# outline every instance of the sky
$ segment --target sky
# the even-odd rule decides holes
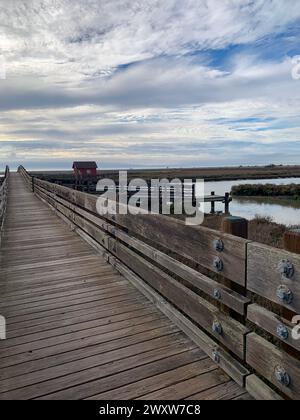
[[[22,163],[27,169],[70,169],[74,160],[96,160],[101,168],[194,167],[213,166],[281,164],[299,164],[300,144],[300,0],[15,0],[0,0],[0,169],[9,164],[13,169]]]

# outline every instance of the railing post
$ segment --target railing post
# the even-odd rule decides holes
[[[229,234],[246,239],[248,238],[248,220],[245,219],[240,217],[230,216],[228,216],[223,218],[222,223],[222,231]]]
[[[283,241],[284,247],[285,250],[293,253],[300,254],[300,229],[292,229],[284,233]],[[293,312],[288,309],[283,307],[281,311],[281,316],[285,319],[291,321],[293,317]],[[298,352],[287,344],[283,343],[282,345],[283,349],[293,356],[298,358]]]
[[[225,194],[225,214],[229,214],[229,204],[231,200],[230,197],[230,195],[227,191]]]
[[[32,176],[32,192],[34,192],[34,188],[35,178],[36,177]]]
[[[286,232],[285,232],[283,240],[284,244],[284,249],[290,252],[300,254],[300,229],[293,229]]]
[[[244,219],[245,218],[230,216],[225,216],[222,220],[221,228],[222,232],[246,239],[248,239],[248,220]],[[223,284],[231,289],[231,290],[236,291],[246,296],[246,289],[238,286],[228,279],[224,279]],[[234,317],[233,311],[223,306],[222,308],[224,312],[229,314]]]
[[[213,201],[211,201],[211,214],[215,214],[215,202]],[[215,196],[215,192],[213,190],[211,193],[211,196]]]
[[[0,247],[1,245],[1,237],[4,221],[6,210],[7,204],[8,188],[9,168],[10,167],[6,166],[5,173],[2,185],[0,187]]]

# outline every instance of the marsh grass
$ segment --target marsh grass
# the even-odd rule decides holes
[[[267,183],[268,184],[251,184],[237,185],[232,187],[231,191],[231,195],[237,197],[266,197],[286,199],[295,200],[300,201],[300,184],[294,184],[296,183],[285,185],[279,185]]]

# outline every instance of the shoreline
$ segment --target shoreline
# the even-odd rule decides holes
[[[237,195],[232,195],[232,198],[238,200],[243,200],[264,201],[268,201],[277,200],[280,202],[286,202],[291,201],[294,203],[299,203],[300,206],[300,199],[299,197],[289,196],[266,196],[262,195],[258,196],[254,195],[256,196],[247,195],[249,196]]]
[[[281,166],[271,165],[269,166],[215,167],[203,168],[172,168],[150,169],[101,169],[97,171],[97,175],[100,179],[104,177],[113,178],[118,177],[119,171],[126,170],[128,174],[128,179],[137,178],[142,178],[148,180],[155,178],[165,178],[172,179],[177,178],[182,179],[186,178],[193,179],[197,178],[202,179],[207,182],[232,181],[242,180],[262,180],[296,178],[300,178],[300,165],[291,165]],[[74,177],[72,169],[64,171],[62,170],[29,171],[32,175],[44,177],[48,179],[66,180]]]

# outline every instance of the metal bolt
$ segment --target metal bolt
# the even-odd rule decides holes
[[[219,252],[222,252],[224,249],[224,244],[222,240],[221,239],[217,239],[213,241],[213,245],[215,250]]]
[[[212,351],[212,358],[214,362],[219,363],[220,363],[220,358],[221,360],[220,354],[217,349],[216,349]]]
[[[278,268],[278,269],[280,273],[283,277],[289,278],[289,279],[293,277],[295,271],[294,268],[293,264],[288,260],[283,260],[279,263]]]
[[[278,382],[282,384],[283,386],[288,387],[290,386],[291,380],[289,375],[284,368],[279,366],[280,367],[276,367],[275,372],[275,376]]]
[[[213,262],[213,267],[219,272],[223,271],[224,266],[222,260],[218,257],[216,257]]]
[[[213,292],[214,299],[215,298],[219,300],[221,300],[222,296],[220,289],[216,288],[215,288]]]
[[[285,326],[281,324],[280,323],[277,327],[276,331],[278,336],[279,337],[283,340],[287,340],[289,336],[289,332],[286,326]]]
[[[212,331],[217,334],[220,335],[222,334],[222,326],[220,322],[216,320],[213,323],[212,327]]]
[[[291,304],[293,300],[293,294],[291,290],[285,285],[280,285],[277,289],[276,296],[277,294],[278,299],[287,304]]]

